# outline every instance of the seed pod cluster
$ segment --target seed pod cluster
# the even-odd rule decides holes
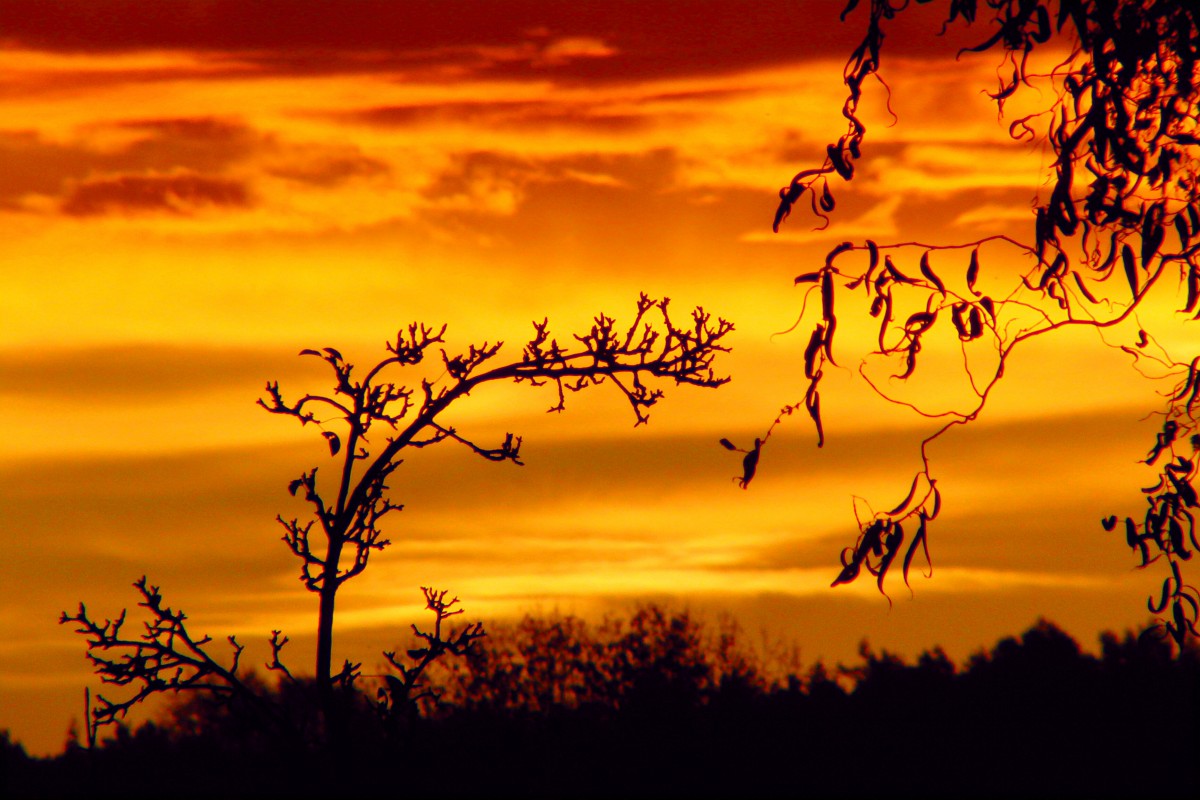
[[[875,578],[879,591],[887,597],[884,585],[889,570],[898,555],[903,551],[902,574],[905,585],[909,587],[909,572],[918,552],[923,552],[928,567],[932,570],[927,541],[928,524],[939,515],[941,508],[941,497],[935,481],[923,473],[915,477],[907,497],[891,511],[877,515],[860,525],[860,534],[854,546],[844,548],[841,554],[841,570],[830,586],[835,586],[855,581],[864,568]],[[909,538],[906,523],[913,534]]]

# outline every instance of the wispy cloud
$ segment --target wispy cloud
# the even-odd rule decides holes
[[[696,0],[571,5],[553,2],[485,4],[449,18],[443,3],[415,0],[400,5],[375,0],[335,6],[315,1],[191,4],[185,13],[166,15],[150,0],[95,0],[86,4],[60,6],[22,0],[6,2],[6,36],[11,45],[55,52],[96,54],[170,50],[215,53],[235,53],[267,70],[301,73],[363,72],[415,64],[429,70],[455,68],[479,73],[549,75],[560,80],[625,81],[684,74],[717,74],[847,52],[861,34],[856,26],[837,25],[837,10],[832,4],[812,4],[802,9],[792,3],[730,2],[715,14],[710,4]],[[813,31],[811,37],[789,33],[798,30]],[[713,41],[727,42],[727,47],[712,48]]]
[[[245,186],[237,181],[204,177],[192,174],[183,173],[170,175],[125,175],[85,181],[73,187],[61,206],[63,212],[72,216],[89,216],[108,213],[135,213],[160,212],[188,215],[209,207],[247,207],[250,203],[249,194]]]
[[[0,396],[47,400],[56,398],[85,400],[89,403],[154,403],[170,397],[193,396],[225,387],[261,384],[268,376],[307,376],[316,371],[304,360],[280,360],[279,352],[266,348],[244,348],[136,343],[134,344],[0,350]]]

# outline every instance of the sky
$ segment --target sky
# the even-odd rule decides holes
[[[827,445],[798,414],[774,433],[750,489],[738,489],[739,458],[717,445],[722,436],[748,447],[785,405],[804,398],[803,333],[783,334],[801,315],[804,294],[792,282],[842,239],[963,243],[997,232],[1027,239],[1050,159],[1043,148],[1012,142],[985,93],[998,85],[993,56],[953,57],[962,40],[923,9],[899,20],[885,44],[884,84],[868,86],[861,109],[869,131],[854,182],[833,187],[839,204],[828,227],[798,209],[777,235],[770,230],[779,189],[843,133],[841,67],[866,21],[827,2],[312,2],[0,0],[0,418],[7,422],[0,458],[0,725],[39,754],[57,750],[91,680],[81,637],[55,622],[81,600],[102,619],[136,603],[131,583],[143,574],[217,642],[234,633],[261,664],[272,628],[292,638],[285,659],[297,671],[311,670],[315,610],[274,517],[303,513],[286,486],[305,469],[331,463],[320,435],[254,405],[271,379],[290,397],[328,389],[328,374],[299,350],[333,345],[363,367],[384,357],[383,344],[411,321],[444,324],[453,347],[502,339],[514,359],[541,318],[565,340],[602,312],[627,320],[640,291],[670,299],[678,315],[697,305],[737,325],[715,369],[733,380],[716,390],[671,385],[643,427],[606,385],[569,398],[565,414],[545,414],[556,398],[545,388],[486,386],[446,420],[484,441],[522,434],[525,466],[489,463],[450,443],[411,454],[390,482],[403,509],[385,527],[393,544],[341,592],[334,655],[375,667],[419,615],[422,584],[449,589],[473,617],[497,621],[527,612],[602,615],[651,601],[737,619],[750,636],[797,643],[804,664],[853,662],[860,640],[910,657],[937,644],[958,660],[1047,616],[1092,649],[1099,631],[1140,626],[1160,577],[1144,572],[1101,516],[1136,512],[1162,386],[1130,369],[1120,330],[1047,337],[1017,352],[982,419],[939,440],[931,449],[945,507],[931,534],[933,577],[888,583],[889,602],[870,581],[830,589],[841,548],[855,541],[854,505],[889,508],[905,495],[931,423],[873,395],[853,367],[870,353],[872,329],[842,322],[843,363],[822,383]],[[961,370],[937,360],[895,393],[943,409],[962,400]],[[982,283],[1005,286],[1029,266],[1016,253],[988,246]],[[964,250],[933,255],[948,273],[965,269]]]

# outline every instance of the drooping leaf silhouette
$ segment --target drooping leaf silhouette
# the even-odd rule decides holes
[[[934,285],[944,299],[946,296],[946,287],[939,277],[932,270],[929,263],[929,250],[921,255],[920,268],[922,275]]]
[[[1012,351],[1027,341],[1071,326],[1113,330],[1134,318],[1151,289],[1178,276],[1182,313],[1200,320],[1200,129],[1200,12],[1194,4],[1163,0],[1063,0],[1056,11],[1039,0],[951,0],[943,29],[985,17],[988,31],[959,54],[999,53],[999,87],[988,91],[1000,110],[1026,89],[1047,105],[1008,123],[1014,140],[1042,142],[1052,151],[1046,194],[1034,210],[1028,243],[1000,233],[962,244],[910,242],[891,245],[841,243],[829,251],[823,268],[802,274],[797,283],[821,283],[821,319],[813,321],[804,354],[804,374],[809,383],[803,403],[823,444],[818,385],[831,350],[836,313],[835,276],[851,289],[864,288],[877,329],[875,358],[898,362],[887,387],[875,382],[863,364],[858,373],[884,398],[944,423],[921,444],[924,481],[933,486],[926,446],[953,427],[973,421],[982,413]],[[1163,414],[1165,424],[1146,462],[1164,465],[1157,484],[1145,492],[1150,506],[1141,522],[1127,517],[1127,542],[1145,566],[1161,559],[1168,566],[1187,560],[1196,547],[1192,516],[1197,470],[1176,460],[1182,442],[1200,442],[1198,355],[1177,360],[1139,323],[1132,346],[1118,344],[1140,364],[1149,362],[1178,380]],[[824,164],[798,172],[782,190],[774,224],[776,231],[800,196],[810,191],[824,228],[832,211],[830,180],[852,180],[868,129],[857,114],[867,78],[880,78],[885,30],[913,4],[891,0],[846,3],[842,18],[850,25],[865,8],[864,36],[848,57],[844,71],[846,132],[826,148]],[[902,381],[915,378],[924,343],[942,318],[953,328],[975,398],[960,409],[929,411],[897,394]],[[853,547],[843,557],[839,583],[859,574],[867,554],[879,550],[878,568],[885,575],[893,561],[886,543],[908,540],[905,574],[918,544],[925,548],[931,507],[905,502],[894,512],[860,522],[860,545],[869,530],[870,547]],[[984,259],[1000,247],[1013,247],[1034,264],[1011,292],[985,294],[980,290]],[[1184,616],[1164,623],[1171,636],[1186,636],[1196,623],[1197,589],[1171,579],[1168,603],[1153,603],[1160,612]],[[930,264],[933,252],[969,247],[964,293]],[[1032,65],[1034,49],[1059,47],[1058,66],[1048,73]],[[866,269],[847,269],[848,253],[859,248],[867,252]],[[886,523],[917,524],[917,533],[899,535]],[[1023,312],[1041,316],[1034,324],[1016,322]],[[775,424],[802,404],[787,406]],[[930,490],[922,502],[933,504],[936,493]],[[905,254],[918,249],[913,268]]]
[[[743,475],[738,481],[740,487],[744,489],[748,488],[749,483],[755,476],[758,465],[762,443],[762,439],[756,439],[752,449],[746,453],[743,459]]]

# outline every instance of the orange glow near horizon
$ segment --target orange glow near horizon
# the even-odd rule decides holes
[[[831,3],[769,4],[760,30],[747,18],[701,53],[683,32],[648,38],[638,19],[596,21],[549,2],[542,27],[448,19],[424,41],[355,18],[337,26],[347,41],[321,41],[319,26],[251,35],[248,21],[197,20],[156,37],[138,27],[56,32],[32,14],[0,41],[0,225],[6,290],[0,296],[0,412],[10,423],[0,461],[6,559],[0,567],[0,723],[36,753],[58,749],[88,674],[82,639],[54,622],[82,599],[103,618],[132,603],[129,583],[144,573],[219,641],[228,633],[261,638],[282,625],[296,643],[291,665],[306,670],[314,611],[272,519],[292,507],[286,482],[325,457],[320,437],[254,406],[265,381],[278,379],[288,397],[326,389],[327,372],[295,355],[302,347],[338,346],[357,364],[373,364],[397,329],[415,320],[448,324],[448,350],[502,338],[511,359],[543,316],[564,342],[602,312],[627,320],[639,291],[670,299],[678,319],[696,305],[735,322],[734,350],[716,365],[734,381],[715,392],[674,386],[638,429],[622,398],[604,385],[569,399],[565,415],[546,415],[553,395],[527,387],[490,387],[457,411],[453,423],[489,440],[510,430],[526,436],[526,468],[487,464],[449,443],[409,458],[391,485],[405,508],[388,532],[395,544],[346,590],[338,648],[388,648],[415,614],[418,585],[447,586],[484,619],[552,608],[602,612],[647,599],[737,611],[747,623],[799,641],[808,661],[850,659],[860,638],[905,654],[938,644],[961,656],[1045,614],[1091,646],[1099,630],[1141,624],[1147,591],[1120,541],[1099,531],[1099,517],[1133,507],[1157,389],[1095,335],[1065,335],[1019,352],[980,424],[934,445],[947,511],[933,535],[934,578],[889,583],[892,610],[870,581],[830,590],[840,548],[853,541],[855,495],[883,507],[904,496],[930,423],[874,396],[852,368],[872,350],[872,327],[839,327],[847,368],[827,378],[825,450],[800,414],[783,425],[748,492],[731,482],[738,465],[716,440],[751,441],[804,392],[801,334],[776,335],[796,322],[803,295],[791,282],[844,238],[961,243],[991,232],[1023,236],[1046,164],[1043,152],[1012,142],[985,94],[996,82],[992,63],[908,48],[887,68],[894,125],[883,86],[871,86],[863,106],[870,131],[856,181],[834,187],[839,206],[826,231],[799,207],[778,236],[769,230],[778,189],[843,132],[841,66],[852,31],[806,49],[777,42],[781,19],[802,30]],[[956,403],[964,388],[952,369],[920,384],[929,402]],[[1030,265],[997,246],[984,279],[1003,283]],[[764,38],[761,51],[748,51],[743,27]],[[952,274],[956,255],[935,254]]]

